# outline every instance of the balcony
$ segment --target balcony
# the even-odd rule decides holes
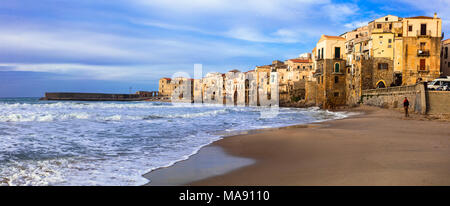
[[[313,75],[314,76],[320,76],[322,73],[322,69],[316,69]]]
[[[417,65],[417,71],[420,73],[428,73],[430,70],[430,66],[428,65],[423,66]]]
[[[337,56],[334,54],[332,55],[333,59],[338,60],[342,60],[343,58],[343,54],[339,55],[341,56]]]
[[[417,36],[420,37],[431,37],[431,30],[424,30],[426,31],[417,30],[416,33]]]
[[[418,49],[417,51],[417,55],[420,57],[426,57],[430,56],[430,51],[428,50],[422,49]]]

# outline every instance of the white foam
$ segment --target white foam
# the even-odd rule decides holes
[[[223,137],[223,131],[232,132],[244,130],[286,126],[305,123],[344,118],[349,114],[324,111],[314,108],[305,109],[279,108],[279,115],[273,118],[260,119],[260,113],[268,108],[250,107],[225,107],[221,105],[176,104],[143,102],[89,102],[85,103],[75,102],[58,102],[54,103],[42,102],[23,102],[19,103],[0,103],[0,178],[0,184],[17,185],[141,185],[147,182],[141,175],[157,168],[169,166],[198,152],[202,147]]]

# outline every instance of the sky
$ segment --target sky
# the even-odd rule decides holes
[[[193,77],[194,64],[203,64],[203,74],[210,72],[226,72],[233,69],[248,71],[259,65],[270,64],[272,60],[284,60],[297,57],[300,53],[311,52],[321,35],[339,35],[363,25],[372,20],[389,14],[404,17],[424,15],[432,17],[435,11],[443,21],[444,32],[450,35],[450,0],[400,0],[394,1],[320,0],[77,0],[0,0],[0,97],[41,97],[46,92],[88,92],[127,93],[142,90],[155,92],[158,88],[158,80],[162,77],[171,77],[178,72],[185,72]]]

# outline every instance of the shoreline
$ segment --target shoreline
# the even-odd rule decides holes
[[[362,106],[344,111],[352,112],[364,112],[364,114],[355,115],[342,119],[287,127],[273,128],[266,131],[248,134],[229,136],[204,147],[185,161],[195,162],[192,157],[205,156],[200,150],[209,147],[220,147],[227,154],[232,157],[245,158],[255,160],[253,164],[242,166],[223,173],[182,184],[195,186],[200,185],[450,185],[450,131],[444,129],[449,127],[449,122],[430,121],[419,115],[412,114],[410,118],[404,119],[401,112],[373,107]],[[164,173],[164,170],[172,170],[173,174],[184,175],[179,166],[182,161],[169,167],[157,169]]]
[[[350,115],[340,119],[332,119],[308,123],[290,125],[286,126],[266,128],[243,130],[236,131],[224,134],[221,138],[203,146],[186,159],[178,161],[168,166],[158,168],[144,174],[142,176],[148,180],[149,182],[142,186],[168,186],[184,185],[193,181],[186,181],[184,176],[189,176],[200,180],[207,179],[198,177],[203,176],[217,176],[257,163],[257,160],[233,155],[228,152],[220,143],[222,141],[227,138],[245,135],[255,135],[268,132],[294,128],[304,128],[317,127],[321,124],[326,122],[339,120],[349,118],[360,115],[364,115],[364,113],[360,113],[356,114]],[[226,169],[222,168],[219,169],[215,168],[205,168],[210,170],[208,174],[195,175],[189,174],[186,175],[186,170],[195,170],[196,173],[203,173],[197,168],[191,168],[194,166],[198,166],[198,162],[202,162],[204,165],[208,160],[207,156],[213,156],[220,159],[220,161],[229,161],[234,159],[234,161],[247,162],[247,163],[228,164]],[[331,112],[351,112],[347,109],[340,109]],[[283,107],[286,108],[300,108],[298,107]],[[176,177],[168,177],[171,175]],[[157,179],[152,181],[149,179]],[[205,167],[201,166],[199,167],[203,168]]]

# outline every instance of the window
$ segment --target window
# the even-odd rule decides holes
[[[381,24],[377,24],[377,28],[380,29],[382,28],[382,25]]]
[[[357,33],[356,36],[357,39],[359,37]]]
[[[340,71],[340,64],[338,63],[336,63],[334,68],[334,72],[337,73],[341,72]]]
[[[385,21],[388,21],[388,17],[387,18],[386,16]]]
[[[448,62],[448,67],[450,67],[450,62]]]
[[[388,48],[392,48],[392,45],[388,45]]]
[[[384,37],[383,36],[379,36],[380,39]]]
[[[422,50],[426,49],[425,48],[426,43],[425,42],[421,42],[420,45],[420,49]]]
[[[388,43],[392,43],[392,39],[388,39]]]
[[[408,26],[408,31],[411,32],[413,31],[413,26],[411,25]]]
[[[392,30],[392,24],[393,23],[389,24],[389,30]]]
[[[388,69],[388,64],[386,63],[379,63],[378,65],[378,69]]]
[[[300,69],[300,66],[297,66],[297,69]]]
[[[339,92],[335,92],[334,95],[334,97],[339,97]]]
[[[335,57],[336,59],[340,59],[340,47],[335,47]]]
[[[335,76],[334,83],[339,83],[339,77],[337,76]]]
[[[448,47],[445,47],[444,58],[447,59],[448,57]]]

